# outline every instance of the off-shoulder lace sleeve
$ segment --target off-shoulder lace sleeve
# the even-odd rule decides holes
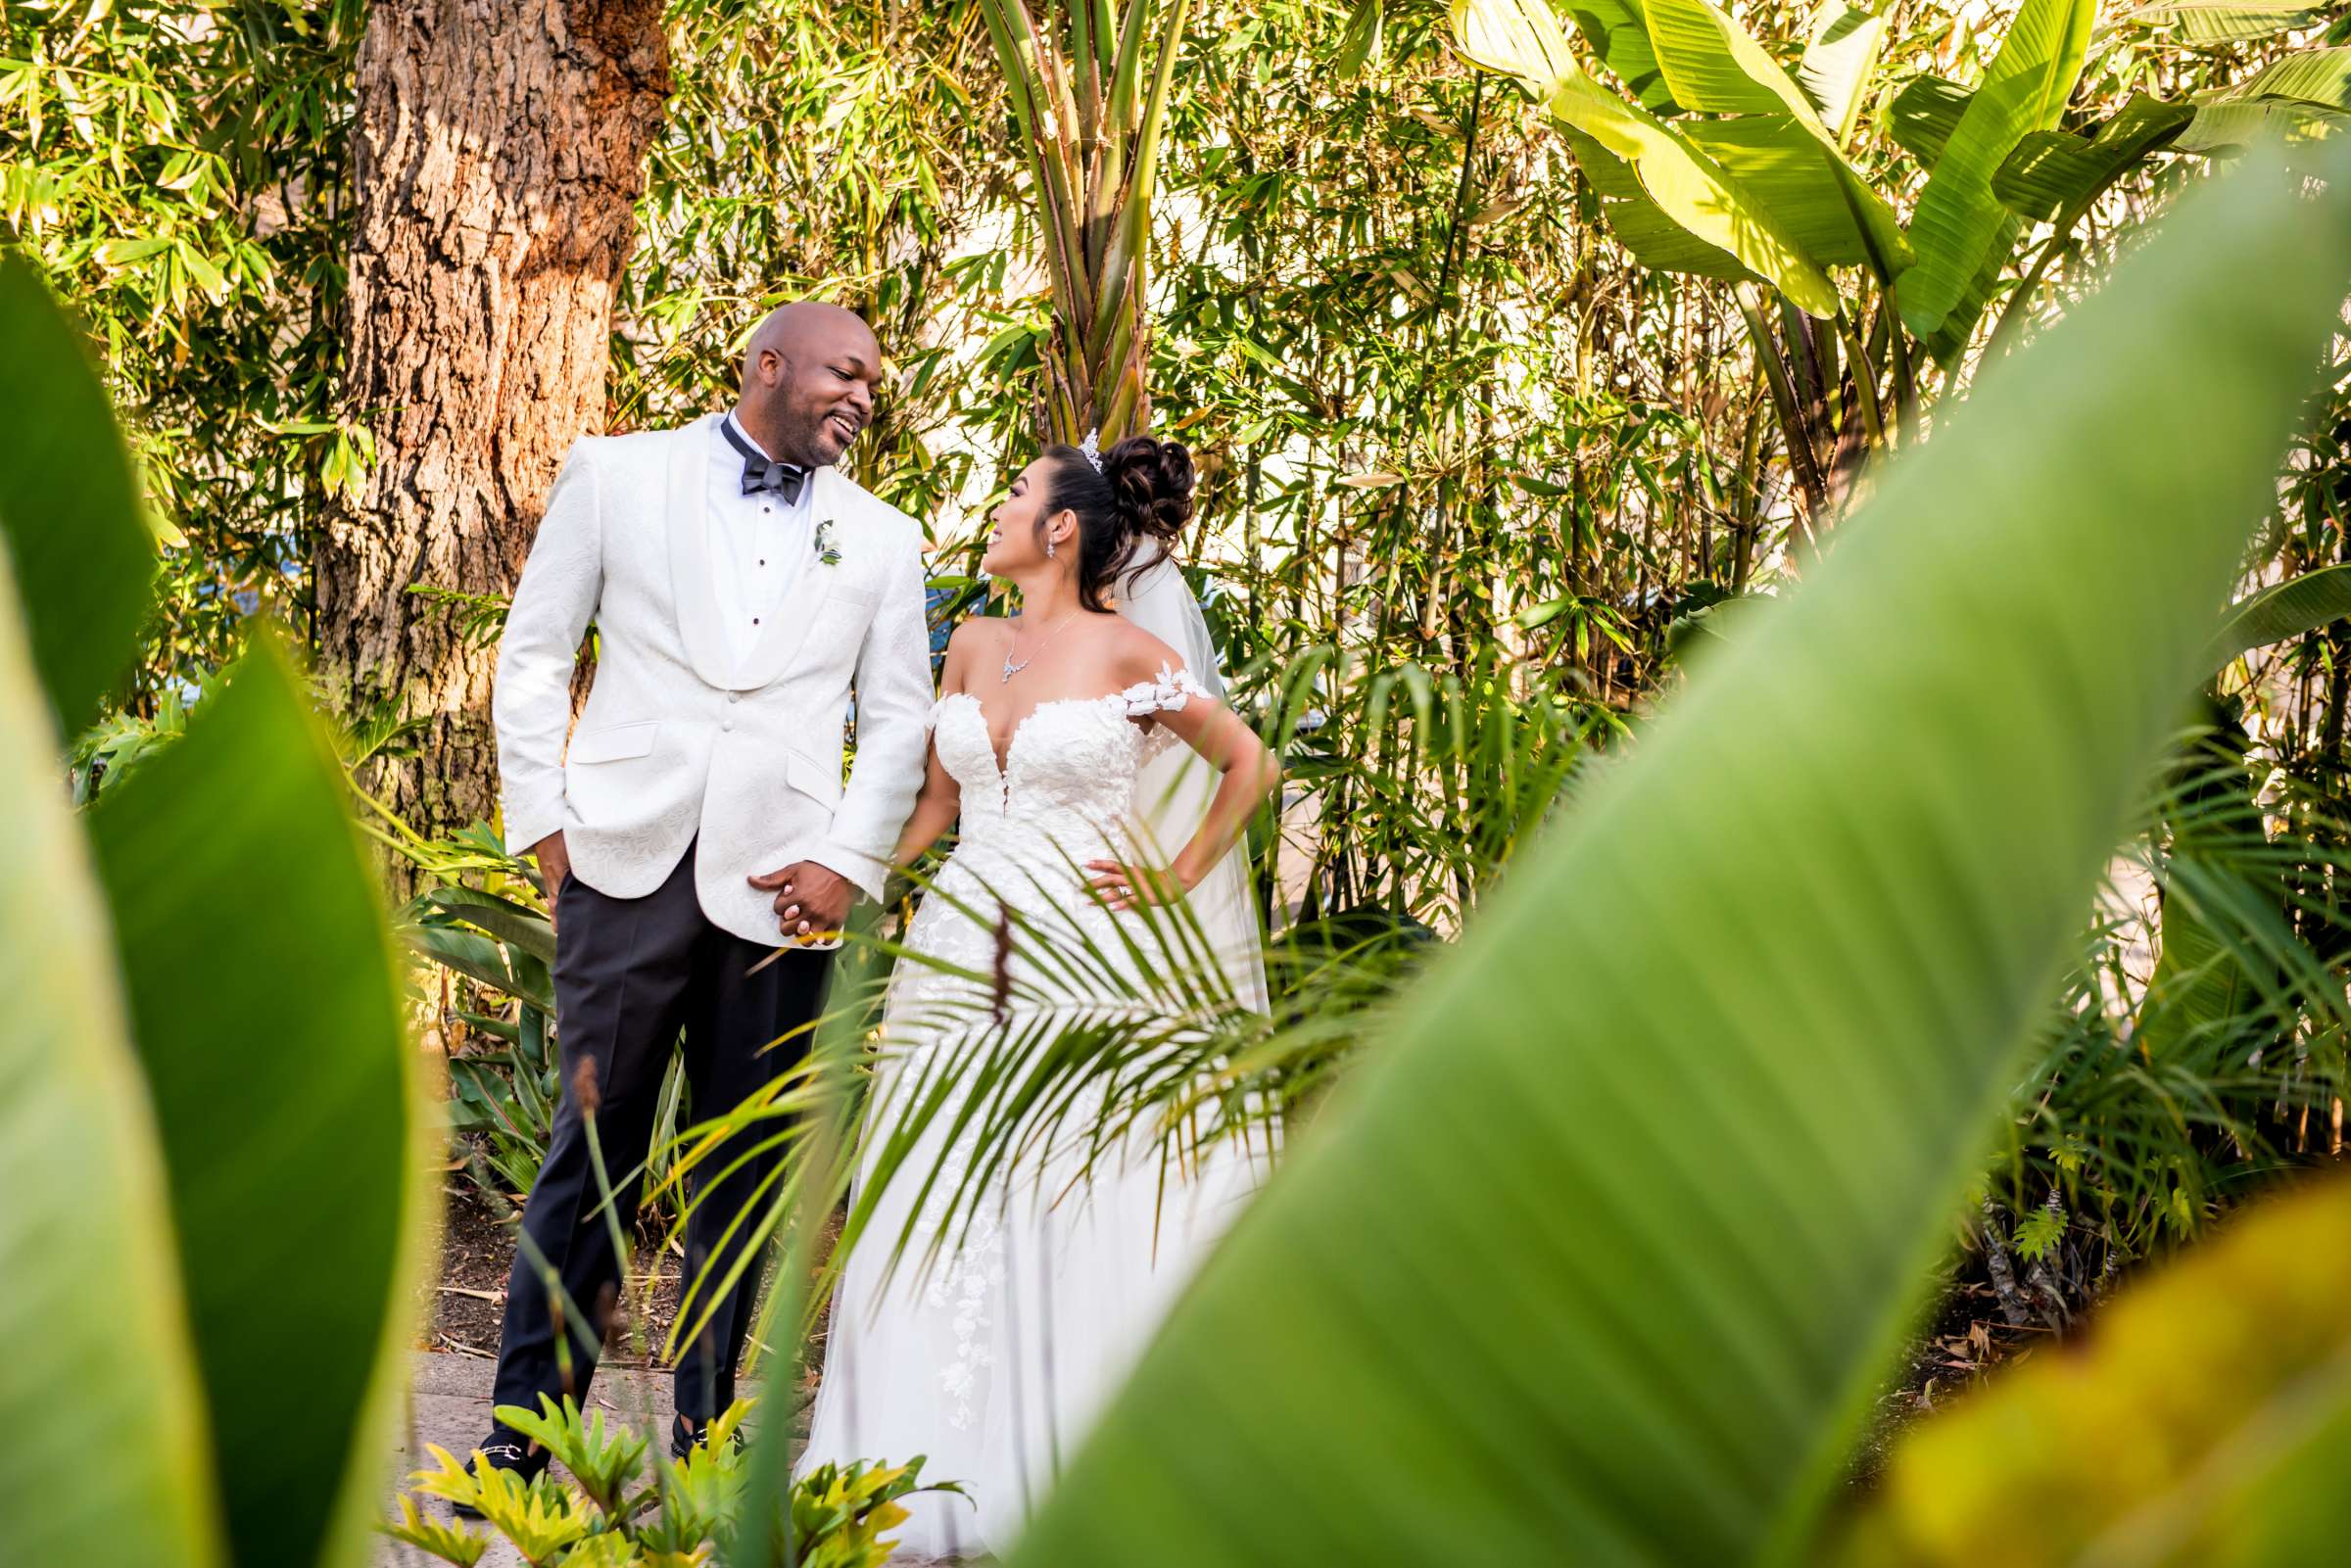
[[[1213,701],[1212,694],[1195,680],[1187,669],[1164,665],[1156,678],[1129,687],[1121,694],[1128,718],[1139,718],[1170,710],[1182,710],[1193,696]]]

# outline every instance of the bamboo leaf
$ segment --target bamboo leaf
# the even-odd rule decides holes
[[[1015,1564],[1209,1565],[1314,1557],[1352,1563],[1584,1561],[1628,1564],[1799,1561],[1855,1425],[2051,985],[2057,957],[2195,678],[2211,608],[2258,516],[2346,285],[2351,187],[2308,201],[2267,157],[2186,202],[2097,294],[2024,352],[1993,364],[1934,438],[1894,461],[1836,549],[1756,630],[1748,659],[1711,661],[1628,758],[1584,788],[1576,810],[1416,989],[1381,1051],[1207,1268],[1021,1544]],[[2125,562],[2128,592],[2083,596]],[[2197,397],[2150,397],[2193,373]]]
[[[1343,34],[1337,64],[1337,73],[1343,79],[1355,79],[1377,57],[1380,46],[1384,7],[1381,0],[1357,0]]]

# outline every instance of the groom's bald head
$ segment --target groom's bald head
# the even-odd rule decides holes
[[[811,467],[835,463],[870,418],[881,374],[881,351],[872,331],[854,312],[823,302],[801,301],[779,307],[755,327],[745,348],[738,414],[745,430],[773,455]]]

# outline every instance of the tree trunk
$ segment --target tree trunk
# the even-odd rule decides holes
[[[411,755],[382,758],[367,781],[384,803],[419,832],[436,835],[493,816],[498,784],[489,708],[496,638],[466,637],[459,607],[409,592],[417,585],[477,596],[508,594],[527,553],[547,492],[572,441],[603,426],[610,313],[634,234],[634,209],[670,82],[659,0],[377,0],[358,56],[354,166],[358,212],[350,266],[348,397],[353,418],[373,433],[376,460],[361,489],[329,516],[314,557],[319,663],[331,701],[356,721],[413,721]]]

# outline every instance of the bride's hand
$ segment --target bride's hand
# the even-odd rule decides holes
[[[1129,866],[1108,858],[1086,861],[1086,870],[1092,874],[1087,884],[1112,912],[1123,912],[1146,905],[1163,905],[1181,901],[1189,887],[1177,873],[1139,865]]]

